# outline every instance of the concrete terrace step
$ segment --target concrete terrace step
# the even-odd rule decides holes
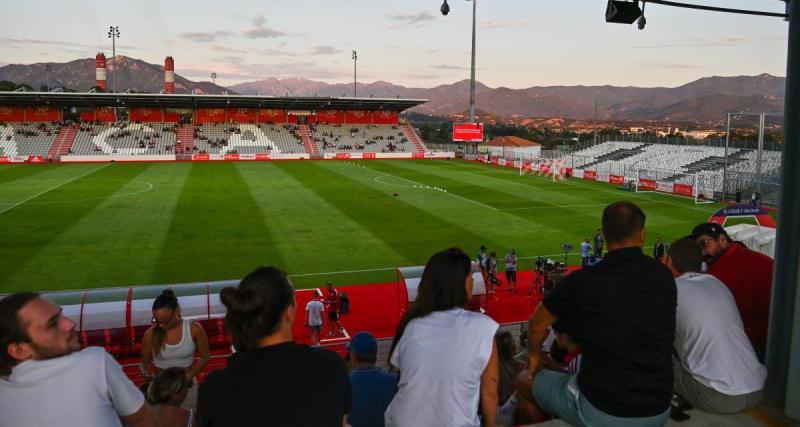
[[[311,140],[309,128],[307,125],[300,125],[298,131],[299,134],[304,146],[305,152],[311,154],[315,154],[319,152],[316,143]]]
[[[71,126],[63,127],[59,132],[49,150],[46,157],[57,160],[63,155],[68,154],[78,134],[78,128],[72,124]]]
[[[415,130],[409,125],[403,125],[402,127],[403,131],[406,136],[416,149],[418,153],[422,153],[425,151],[425,147],[420,138],[417,134]]]

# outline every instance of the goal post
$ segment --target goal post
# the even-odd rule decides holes
[[[537,157],[526,158],[521,156],[517,161],[519,162],[519,172],[520,176],[538,176],[551,177],[553,182],[557,182],[566,176],[566,170],[564,162],[562,159],[553,159]]]
[[[687,173],[680,171],[676,171],[653,169],[638,169],[635,184],[635,192],[654,192],[672,195],[691,199],[697,204],[714,202],[714,176],[695,173]]]

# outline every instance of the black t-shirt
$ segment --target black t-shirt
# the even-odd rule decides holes
[[[203,426],[332,426],[341,427],[344,415],[349,411],[351,403],[351,390],[345,366],[341,358],[332,352],[288,342],[261,348],[249,354],[241,354],[225,368],[210,374],[200,388],[198,398],[198,425]]]
[[[579,325],[578,340],[584,351],[578,379],[579,389],[595,407],[610,415],[621,417],[645,417],[661,414],[670,406],[673,384],[671,357],[675,330],[676,306],[676,284],[669,269],[643,254],[640,248],[626,248],[609,252],[602,262],[585,268],[568,276],[544,298],[543,304],[555,317],[572,319]]]

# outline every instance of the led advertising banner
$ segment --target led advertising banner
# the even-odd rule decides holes
[[[484,123],[453,123],[453,142],[483,142],[484,136]]]

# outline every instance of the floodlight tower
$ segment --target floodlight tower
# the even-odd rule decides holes
[[[112,39],[112,59],[114,62],[114,67],[112,71],[112,91],[116,93],[115,80],[116,69],[117,65],[115,51],[115,44],[116,38],[120,37],[120,32],[118,26],[109,26],[108,37]]]
[[[357,97],[357,62],[358,58],[356,50],[352,50],[352,59],[354,63],[354,97]]]

